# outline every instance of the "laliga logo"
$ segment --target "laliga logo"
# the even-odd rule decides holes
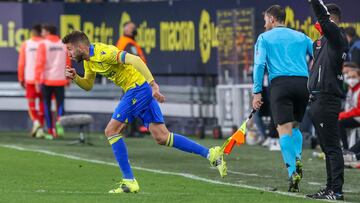
[[[203,63],[205,63],[209,60],[211,53],[211,30],[210,17],[209,13],[205,10],[202,10],[199,26],[199,43],[201,58]]]
[[[209,14],[207,10],[202,10],[199,25],[199,43],[200,53],[202,61],[202,63],[206,63],[209,61],[211,54],[211,49],[218,46],[218,40],[217,38],[218,28],[216,27],[214,22],[211,22],[211,19]]]

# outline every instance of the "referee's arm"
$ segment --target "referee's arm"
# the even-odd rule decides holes
[[[263,84],[264,74],[266,62],[267,53],[266,51],[265,40],[264,40],[262,35],[261,34],[258,38],[258,39],[255,46],[254,59],[253,82],[254,80],[253,89],[253,93],[256,94],[262,92],[262,88]]]

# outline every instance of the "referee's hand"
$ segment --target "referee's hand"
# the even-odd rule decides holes
[[[253,109],[258,110],[259,110],[263,103],[262,98],[262,97],[261,93],[257,93],[259,94],[255,94],[253,95],[253,99],[252,103]]]
[[[158,102],[163,103],[165,102],[165,96],[161,94],[159,88],[158,84],[154,81],[153,80],[150,84],[152,88],[152,95]]]

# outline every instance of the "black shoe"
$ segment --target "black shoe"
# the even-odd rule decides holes
[[[320,199],[335,200],[344,200],[344,195],[340,193],[335,193],[331,190],[330,190],[325,194],[317,196],[314,196],[313,199]]]
[[[300,192],[299,189],[299,183],[301,180],[301,178],[299,174],[295,172],[294,172],[290,178],[289,179],[289,187],[288,192]]]
[[[324,188],[325,189],[321,189],[317,192],[313,194],[307,194],[306,197],[311,198],[313,198],[317,196],[321,196],[327,194],[328,193],[328,189]]]

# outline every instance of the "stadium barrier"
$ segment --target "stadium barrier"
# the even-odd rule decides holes
[[[242,84],[240,85],[219,85],[216,87],[217,105],[217,112],[218,124],[222,127],[222,131],[227,134],[240,126],[243,121],[252,109],[251,102],[251,98],[252,94],[251,92],[252,84]]]
[[[213,88],[209,88],[189,86],[173,86],[165,85],[160,87],[162,92],[166,97],[166,103],[160,104],[165,116],[194,117],[214,118],[216,116],[215,111],[215,92]],[[112,113],[119,101],[123,93],[119,88],[112,84],[101,85],[96,83],[91,91],[92,92],[87,92],[74,85],[71,86],[65,90],[65,94],[66,98],[65,103],[65,108],[67,112],[83,112]],[[24,91],[17,82],[0,82],[0,111],[27,111],[27,106]]]
[[[196,134],[198,126],[207,125],[211,127],[216,124],[216,116],[215,89],[207,87],[183,86],[176,86],[162,85],[161,90],[167,98],[165,103],[160,105],[168,124],[175,130],[189,134]],[[65,92],[66,97],[65,102],[65,108],[66,114],[81,114],[85,113],[94,116],[95,121],[91,131],[101,132],[112,114],[122,95],[122,91],[117,87],[112,84],[101,85],[95,84],[92,91],[87,92],[74,85],[67,88]],[[0,82],[0,121],[0,130],[20,130],[30,128],[31,124],[28,118],[27,112],[28,108],[24,90],[21,87],[17,82]],[[15,123],[10,121],[14,119],[19,122]],[[211,134],[210,131],[205,134]]]

